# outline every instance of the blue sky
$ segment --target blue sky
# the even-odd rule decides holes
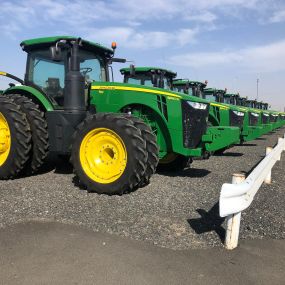
[[[191,0],[126,0],[122,1],[118,0],[101,1],[91,0],[42,0],[8,1],[2,0],[0,6],[1,43],[0,48],[0,69],[14,74],[23,78],[25,63],[25,54],[19,46],[21,40],[37,37],[56,35],[75,35],[109,46],[112,41],[116,41],[118,45],[116,56],[126,58],[134,61],[136,66],[147,65],[164,67],[177,72],[179,78],[186,78],[203,81],[207,79],[209,87],[226,88],[231,92],[239,92],[243,97],[256,98],[256,79],[259,78],[259,99],[270,103],[274,109],[283,110],[285,103],[285,97],[283,83],[285,79],[285,0],[201,0],[197,1]],[[116,63],[116,80],[123,80],[117,70],[124,66]],[[7,85],[7,80],[0,78],[0,89]]]

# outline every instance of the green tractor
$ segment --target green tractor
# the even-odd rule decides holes
[[[240,110],[244,112],[245,115],[244,118],[241,135],[242,137],[241,142],[245,141],[245,142],[253,140],[261,136],[263,127],[259,126],[258,123],[260,119],[261,115],[260,114],[257,110],[246,107],[245,107],[240,106],[240,104],[239,100],[240,96],[238,93],[234,94],[226,93],[223,97],[223,101],[224,103],[237,106]]]
[[[216,97],[211,94],[213,90],[209,88],[205,89],[207,82],[192,81],[187,79],[178,79],[173,81],[173,86],[174,90],[180,92],[202,98],[208,100],[210,103],[210,109],[208,123],[208,127],[207,132],[204,138],[206,139],[208,135],[212,140],[208,142],[205,139],[205,145],[206,149],[210,152],[221,152],[233,145],[240,142],[240,124],[243,118],[243,114],[238,113],[238,117],[240,114],[241,120],[232,120],[235,115],[236,110],[230,110],[229,106],[221,103],[217,103]],[[223,90],[215,90],[218,98],[221,91]]]
[[[154,67],[135,67],[131,68],[123,68],[120,70],[124,78],[124,83],[130,83],[140,85],[151,86],[168,90],[172,90],[177,92],[187,94],[191,99],[193,96],[203,100],[203,90],[206,85],[200,82],[193,82],[193,93],[191,87],[191,93],[189,88],[190,84],[189,81],[183,80],[175,80],[176,73],[162,68]],[[204,153],[208,153],[207,157],[212,153],[221,150],[223,150],[233,144],[239,142],[239,127],[224,127],[224,125],[219,124],[220,115],[227,111],[230,108],[225,107],[220,104],[214,104],[215,106],[210,105],[210,113],[209,115],[207,132],[203,136],[200,146],[204,149]],[[160,165],[164,163],[164,160],[161,160]],[[185,92],[186,88],[189,92]]]
[[[256,104],[251,105],[251,100],[249,100],[245,97],[241,97],[238,93],[235,97],[235,104],[237,104],[237,105],[248,109],[248,120],[249,126],[254,126],[254,127],[259,129],[259,136],[260,136],[267,133],[271,130],[272,126],[264,121],[264,117],[268,116],[267,115],[266,113],[264,116],[264,112],[261,109],[256,107]]]
[[[230,109],[229,116],[229,120],[224,121],[223,124],[228,124],[228,122],[230,126],[238,126],[240,129],[240,143],[253,139],[253,132],[255,127],[252,128],[249,124],[248,113],[248,109],[244,107],[239,106],[235,104],[234,99],[235,95],[227,94],[226,90],[211,88],[207,88],[204,90],[205,98],[208,100],[219,103],[222,103]],[[259,137],[259,132],[258,135]]]
[[[111,194],[123,194],[146,184],[156,169],[159,159],[169,159],[169,163],[178,163],[182,160],[188,160],[193,156],[203,156],[203,150],[199,145],[206,130],[209,111],[209,104],[201,99],[157,88],[120,83],[110,82],[109,66],[114,62],[123,62],[127,60],[114,58],[115,43],[110,49],[93,42],[74,37],[59,36],[24,40],[20,45],[27,54],[26,74],[23,80],[5,72],[1,72],[0,75],[15,79],[19,84],[11,84],[0,97],[0,179],[13,179],[21,173],[35,173],[43,164],[48,152],[70,156],[74,171],[82,185],[92,192]]]
[[[132,65],[129,67],[120,69],[120,71],[123,76],[123,82],[126,84],[130,84],[135,88],[144,86],[152,88],[156,90],[161,90],[158,92],[171,92],[177,96],[183,96],[185,99],[185,95],[173,92],[173,88],[172,84],[173,80],[176,76],[176,73],[166,69],[155,67],[135,67]],[[201,157],[208,158],[210,154],[205,148],[203,143],[207,126],[203,131],[203,135],[200,141],[197,146],[196,150],[193,150],[191,157],[182,156],[176,153],[170,153],[160,158],[158,166],[160,171],[171,171],[184,169],[186,167],[191,163],[193,157]],[[195,108],[204,108],[204,103],[209,104],[205,100],[191,96],[191,100],[198,100]],[[173,112],[172,116],[176,116]],[[163,111],[163,105],[162,106]]]
[[[239,103],[240,101],[240,105],[247,107],[248,107],[251,112],[251,114],[254,113],[259,113],[260,115],[257,121],[257,125],[261,126],[262,128],[260,134],[261,135],[265,134],[273,130],[273,126],[270,121],[270,113],[267,109],[264,109],[262,103],[255,100],[250,100],[246,98],[240,98]],[[266,106],[265,104],[264,108]]]

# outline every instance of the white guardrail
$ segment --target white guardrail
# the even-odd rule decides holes
[[[274,148],[268,147],[266,149],[266,156],[250,174],[245,180],[245,174],[233,174],[232,180],[232,184],[226,183],[222,185],[219,202],[220,217],[226,217],[227,227],[226,231],[225,246],[228,249],[233,249],[237,247],[239,234],[241,212],[249,207],[253,200],[255,195],[263,183],[270,184],[271,182],[271,170],[277,161],[281,159],[281,154],[285,149],[285,134],[283,138],[279,138],[278,143]]]

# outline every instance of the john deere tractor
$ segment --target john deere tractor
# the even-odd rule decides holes
[[[234,94],[227,93],[223,95],[223,102],[227,104],[233,105],[239,108],[240,111],[244,112],[245,115],[242,127],[241,138],[242,141],[250,141],[255,139],[262,135],[262,127],[257,124],[258,120],[259,122],[259,117],[261,117],[260,112],[257,111],[259,110],[254,110],[250,108],[246,107],[240,106],[239,100],[240,96],[238,93]]]
[[[184,158],[203,155],[203,150],[199,145],[206,130],[209,107],[208,103],[200,99],[157,88],[120,83],[110,82],[109,65],[115,62],[126,62],[122,59],[114,58],[115,45],[110,49],[93,42],[74,37],[58,36],[26,40],[21,43],[21,47],[27,54],[26,74],[23,80],[5,72],[0,73],[15,80],[19,83],[13,84],[0,95],[0,179],[13,179],[23,172],[34,173],[41,167],[48,152],[70,156],[74,170],[80,181],[88,190],[100,193],[119,194],[129,191],[147,183],[155,171],[159,159],[163,159],[170,156]]]
[[[176,73],[162,68],[156,67],[136,67],[132,66],[129,68],[121,68],[121,73],[124,77],[123,81],[127,84],[133,84],[137,86],[149,86],[158,90],[162,90],[159,92],[171,92],[173,89],[173,80],[176,76]],[[199,152],[193,152],[192,156],[190,159],[187,157],[175,154],[169,154],[166,156],[161,158],[159,162],[159,169],[165,171],[182,169],[191,163],[193,157],[208,157],[210,153],[205,147],[205,142],[204,144],[205,136],[209,141],[210,136],[205,133],[206,129],[204,129],[203,135],[198,145]],[[198,100],[195,108],[204,108],[204,104],[209,103],[201,98],[197,98],[193,96],[188,97],[188,99],[193,100]],[[172,91],[173,94],[187,98],[181,93]],[[176,116],[175,114],[171,114],[169,109],[168,115]]]
[[[173,81],[174,90],[205,99],[210,102],[210,108],[207,132],[204,137],[205,145],[206,149],[210,152],[221,152],[232,145],[240,142],[240,127],[239,129],[240,120],[236,121],[232,121],[231,118],[235,115],[234,110],[230,110],[230,107],[218,102],[220,92],[225,92],[222,90],[214,90],[209,88],[205,89],[207,82],[192,81],[187,79],[179,79]],[[241,121],[243,118],[243,114],[236,113],[241,117]],[[208,136],[212,140],[207,141]]]
[[[262,108],[261,103],[260,104],[255,100],[250,100],[244,97],[239,97],[237,103],[241,106],[248,107],[250,112],[249,113],[249,120],[251,125],[261,126],[260,133],[260,135],[266,134],[272,130],[272,125],[270,122],[270,112],[267,111]],[[259,114],[259,116],[256,115]]]

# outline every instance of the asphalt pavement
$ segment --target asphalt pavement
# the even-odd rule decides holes
[[[11,226],[0,231],[0,284],[10,285],[57,284],[94,284],[107,285],[134,284],[138,285],[143,284],[149,285],[170,284],[209,284],[214,285],[233,284],[269,284],[273,285],[284,284],[285,272],[285,240],[260,240],[242,241],[240,247],[233,251],[217,248],[194,250],[184,250],[180,251],[162,248],[145,243],[102,233],[95,233],[82,227],[50,222],[29,222]]]

